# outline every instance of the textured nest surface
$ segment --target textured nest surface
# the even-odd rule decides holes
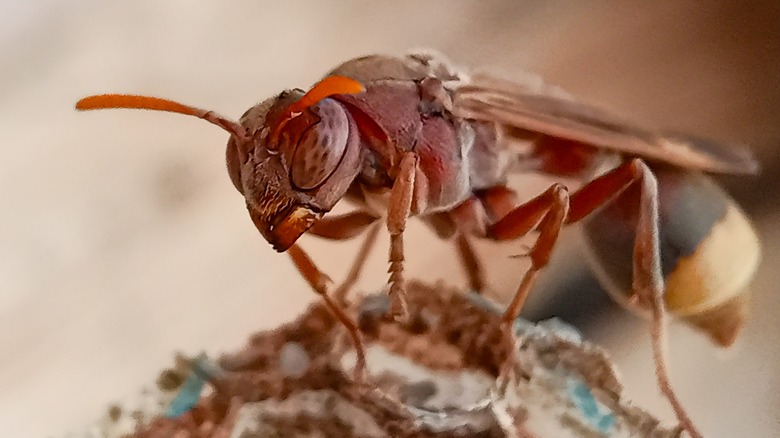
[[[355,353],[344,331],[321,304],[313,305],[296,320],[274,330],[255,334],[241,351],[221,357],[217,362],[180,359],[175,367],[163,371],[154,389],[144,391],[140,403],[111,406],[106,417],[84,436],[189,437],[351,437],[423,437],[678,436],[679,430],[663,428],[653,417],[621,400],[621,387],[610,364],[601,350],[581,341],[575,331],[553,320],[534,325],[519,321],[515,328],[520,336],[517,379],[504,392],[497,391],[493,382],[507,350],[499,329],[499,310],[478,296],[461,294],[446,288],[410,283],[408,288],[411,317],[408,323],[389,322],[383,318],[389,302],[384,295],[368,296],[353,310],[367,343],[369,382],[360,385],[352,380]]]

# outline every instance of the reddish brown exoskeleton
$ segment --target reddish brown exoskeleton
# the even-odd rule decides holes
[[[122,95],[93,96],[78,102],[77,109],[141,108],[176,112],[201,117],[226,129],[231,135],[227,148],[227,163],[231,181],[244,196],[253,223],[278,252],[286,251],[302,274],[352,336],[358,353],[357,375],[361,378],[365,359],[359,331],[341,306],[377,236],[383,216],[391,240],[389,281],[394,313],[404,315],[404,228],[413,215],[428,223],[441,238],[454,238],[474,289],[483,288],[483,274],[469,239],[513,240],[537,230],[539,236],[528,254],[531,265],[503,316],[506,338],[513,340],[511,328],[539,272],[546,265],[563,226],[584,220],[595,268],[606,286],[623,302],[652,315],[652,336],[659,386],[670,401],[682,425],[693,435],[698,434],[670,387],[663,354],[664,315],[667,308],[704,331],[723,346],[732,343],[744,319],[743,290],[752,276],[759,259],[758,241],[752,227],[729,197],[701,173],[705,172],[752,173],[758,168],[749,153],[698,139],[662,135],[636,127],[605,112],[575,102],[559,90],[534,81],[510,82],[456,71],[440,55],[414,54],[403,57],[370,56],[351,60],[336,68],[307,93],[297,89],[285,91],[247,110],[238,123],[207,111],[156,98]],[[332,240],[350,239],[367,230],[365,241],[348,277],[335,291],[296,241],[304,232]],[[553,176],[579,179],[584,184],[574,193],[558,182],[536,198],[520,202],[506,184],[507,176],[514,171],[539,172]],[[335,217],[325,216],[344,197],[359,206],[355,212]],[[724,258],[721,250],[740,251],[741,259]],[[507,376],[515,357],[511,354],[501,375]]]

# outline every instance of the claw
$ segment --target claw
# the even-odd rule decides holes
[[[513,328],[511,323],[504,322],[501,326],[501,330],[503,334],[503,338],[505,343],[507,352],[506,357],[500,369],[496,382],[497,389],[500,394],[503,394],[506,390],[508,386],[515,377],[516,349],[516,340]]]
[[[368,386],[369,380],[367,376],[365,363],[359,360],[358,360],[353,371],[353,379],[355,383],[359,386]]]
[[[388,319],[396,321],[396,322],[405,323],[409,321],[409,313],[406,295],[405,283],[403,279],[396,278],[391,284],[389,294],[391,302],[390,308],[386,316]]]
[[[515,259],[522,258],[526,258],[530,256],[532,248],[527,245],[524,244],[519,246],[522,248],[523,252],[519,254],[510,255],[509,258]]]

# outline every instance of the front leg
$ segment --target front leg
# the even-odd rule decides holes
[[[390,316],[399,319],[404,319],[409,315],[406,300],[404,273],[404,250],[403,235],[407,221],[412,212],[413,201],[420,205],[420,195],[415,199],[417,191],[415,187],[418,158],[413,152],[408,152],[403,157],[399,165],[400,169],[399,173],[393,184],[390,195],[388,209],[387,226],[390,237],[389,270],[390,276],[388,281],[391,304]]]
[[[358,326],[343,309],[330,295],[329,283],[331,282],[330,278],[319,270],[307,253],[296,244],[294,244],[286,251],[296,267],[313,290],[321,296],[328,310],[341,322],[348,332],[353,341],[357,357],[354,372],[355,379],[359,384],[366,383],[366,364],[365,347]]]
[[[377,217],[361,211],[357,211],[343,215],[324,218],[318,222],[309,230],[309,234],[325,239],[337,241],[346,240],[356,236],[369,228],[359,251],[352,263],[351,267],[346,277],[333,293],[334,300],[340,305],[344,307],[348,306],[347,295],[359,278],[368,256],[376,241],[380,224]]]

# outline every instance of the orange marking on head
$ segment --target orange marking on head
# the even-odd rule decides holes
[[[314,105],[324,99],[337,94],[357,94],[365,91],[364,85],[352,79],[341,76],[330,76],[325,78],[316,84],[303,96],[298,101],[294,102],[285,108],[279,121],[271,134],[271,143],[275,142],[284,126],[290,121],[299,115],[308,108]]]
[[[363,85],[352,79],[341,76],[330,76],[319,82],[314,86],[300,99],[290,105],[288,109],[290,113],[298,113],[326,98],[338,94],[356,94],[365,91]]]

